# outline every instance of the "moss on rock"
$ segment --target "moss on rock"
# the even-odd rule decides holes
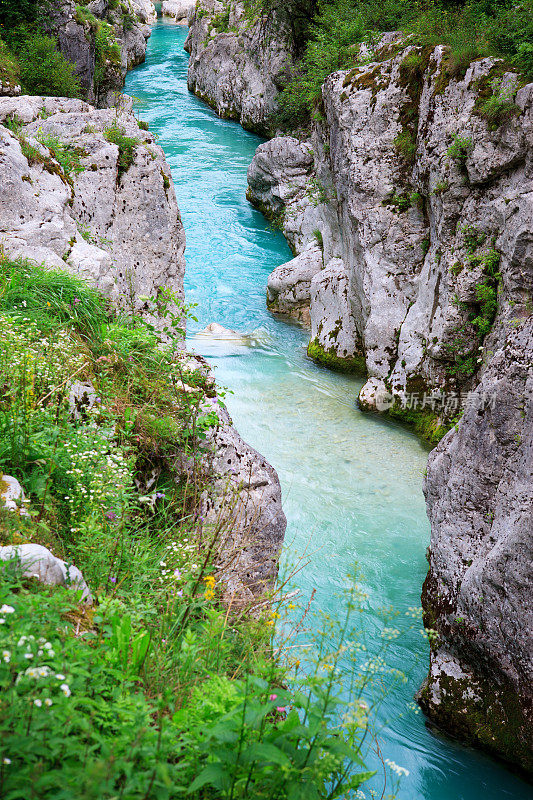
[[[311,340],[307,348],[307,354],[309,358],[322,365],[334,371],[348,373],[356,373],[362,375],[366,375],[366,364],[363,355],[357,355],[344,358],[337,355],[334,347],[326,349],[315,339]]]

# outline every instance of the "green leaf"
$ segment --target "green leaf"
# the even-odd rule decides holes
[[[207,785],[211,786],[220,791],[228,791],[231,785],[231,779],[229,773],[219,764],[214,763],[207,765],[192,783],[188,790],[188,794],[192,794],[199,789]]]
[[[290,766],[290,761],[286,754],[273,744],[265,742],[261,743],[254,743],[249,746],[245,752],[243,757],[243,761],[250,763],[254,761],[260,762],[267,762],[276,764],[280,766]]]

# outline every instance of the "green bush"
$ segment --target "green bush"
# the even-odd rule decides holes
[[[65,175],[70,175],[71,172],[78,174],[85,170],[81,163],[81,158],[84,154],[81,149],[63,142],[57,137],[52,134],[47,134],[39,133],[36,138],[46,147],[50,150],[51,155],[58,161],[62,168]]]
[[[50,37],[39,34],[27,36],[16,54],[20,70],[20,78],[24,91],[29,94],[57,96],[62,97],[83,97],[83,91],[80,83],[75,74],[74,66],[69,62],[57,51],[55,41]]]

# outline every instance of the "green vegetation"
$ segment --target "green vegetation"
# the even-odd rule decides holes
[[[447,47],[442,70],[437,79],[437,92],[442,92],[450,80],[463,77],[469,64],[475,59],[486,56],[500,56],[506,64],[526,79],[533,79],[533,0],[513,4],[508,0],[470,0],[453,4],[447,0],[407,0],[403,2],[368,0],[324,0],[315,9],[311,3],[304,32],[305,46],[301,57],[296,60],[290,79],[280,95],[280,122],[287,127],[298,127],[320,107],[322,85],[327,76],[338,69],[351,69],[358,65],[364,68],[365,60],[384,59],[394,54],[394,45],[375,53],[375,45],[384,31],[402,30],[413,44],[430,47],[440,44]],[[485,109],[488,116],[514,113],[510,107],[511,97],[502,109],[501,102],[494,101]],[[405,128],[397,149],[408,158],[412,155],[413,142],[409,140]],[[265,14],[274,6],[281,10],[281,0],[258,0],[257,4]],[[360,56],[362,42],[369,46],[371,54],[369,59]]]
[[[25,93],[32,94],[71,97],[79,97],[83,94],[81,86],[74,72],[74,67],[57,51],[55,42],[51,37],[40,34],[36,34],[25,37],[13,53],[17,61],[21,84]]]
[[[30,784],[35,797],[90,800],[161,798],[291,800],[347,796],[371,776],[362,762],[363,748],[374,736],[374,704],[406,676],[386,667],[383,655],[387,641],[400,633],[384,611],[382,633],[368,651],[358,613],[366,598],[354,582],[346,593],[346,616],[339,624],[325,618],[312,622],[318,640],[306,634],[301,665],[292,641],[309,610],[290,615],[295,606],[275,596],[244,607],[226,597],[216,568],[218,549],[227,545],[235,490],[230,486],[222,500],[226,513],[206,517],[202,498],[211,487],[207,435],[219,420],[205,396],[214,391],[211,379],[181,350],[181,323],[185,310],[168,291],[146,302],[157,328],[132,314],[116,314],[98,294],[73,275],[1,256],[0,265],[0,474],[16,475],[27,493],[27,516],[0,507],[0,544],[40,543],[82,570],[95,599],[92,607],[83,606],[75,589],[43,586],[33,577],[21,578],[16,559],[3,564],[0,585],[0,727],[0,793],[7,798],[25,797]],[[68,398],[76,381],[90,382],[95,389],[74,403]],[[272,647],[276,619],[283,622]]]
[[[41,134],[36,137],[44,146],[48,148],[51,154],[59,163],[65,175],[70,175],[71,172],[78,174],[85,170],[81,163],[81,159],[85,154],[81,149],[65,143],[55,136],[51,134]]]
[[[327,350],[319,343],[317,339],[312,339],[307,348],[307,355],[316,362],[335,371],[365,375],[366,373],[366,364],[363,356],[355,356],[344,358],[337,356],[334,346]]]
[[[480,353],[484,339],[490,332],[498,309],[498,289],[502,278],[499,271],[500,253],[493,247],[483,253],[476,252],[486,240],[486,235],[471,226],[465,226],[463,232],[465,247],[469,255],[466,265],[468,269],[480,269],[482,277],[474,289],[474,301],[469,303],[456,303],[467,315],[469,321],[456,327],[452,341],[444,346],[450,358],[448,372],[460,381],[471,377],[476,371],[481,360]],[[450,270],[456,277],[464,268],[463,264],[456,262]]]
[[[136,146],[140,143],[139,139],[132,137],[128,137],[120,126],[115,121],[111,126],[105,129],[104,136],[108,142],[112,143],[118,146],[119,150],[118,169],[118,175],[119,179],[129,168],[133,163],[135,156],[135,152]]]

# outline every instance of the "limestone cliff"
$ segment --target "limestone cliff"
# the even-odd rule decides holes
[[[73,63],[81,84],[87,94],[86,101],[101,107],[114,105],[117,94],[121,92],[127,70],[145,60],[146,41],[150,35],[150,24],[157,18],[152,0],[127,0],[119,5],[103,0],[94,0],[86,5],[77,6],[72,0],[57,0],[50,4],[51,19],[49,32],[57,39],[59,49],[66,59]]]
[[[143,315],[163,288],[171,290],[177,298],[183,296],[185,236],[175,196],[170,168],[153,134],[140,129],[134,116],[125,109],[97,109],[80,100],[23,96],[0,98],[0,250],[9,258],[26,258],[53,268],[72,270],[92,283],[117,307]],[[224,525],[224,546],[218,566],[233,601],[247,602],[274,582],[286,523],[281,504],[281,490],[276,472],[259,454],[242,440],[225,411],[213,399],[205,398],[207,412],[215,409],[220,422],[211,430],[205,454],[206,468],[213,477],[204,501],[205,524]],[[186,458],[175,458],[170,466],[178,481],[191,468]],[[183,358],[191,361],[191,370],[209,373],[206,363],[184,353]]]
[[[17,121],[23,124],[16,135],[6,127],[0,127],[0,138],[3,157],[0,168],[3,191],[0,200],[0,241],[8,256],[21,256],[59,268],[68,268],[88,279],[118,306],[143,309],[142,296],[155,296],[159,287],[166,286],[180,295],[183,283],[185,238],[173,189],[171,173],[163,153],[152,134],[141,130],[132,114],[109,109],[97,110],[83,101],[23,96],[0,99],[0,122]],[[65,173],[44,142],[53,143],[54,139],[73,149],[79,156],[79,168]],[[111,141],[115,129],[135,141],[132,162],[126,169],[121,159],[120,147]]]
[[[244,127],[257,133],[269,135],[273,132],[272,116],[276,108],[276,97],[283,82],[294,46],[290,26],[279,15],[253,21],[246,14],[243,2],[224,3],[219,0],[203,0],[192,12],[189,20],[190,30],[185,46],[191,56],[188,75],[188,88],[212,106],[221,117],[238,120]]]

